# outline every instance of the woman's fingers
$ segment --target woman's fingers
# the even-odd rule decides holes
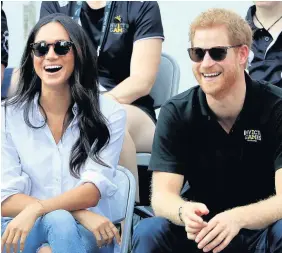
[[[21,237],[21,232],[19,231],[17,231],[12,242],[12,246],[13,246],[14,253],[17,253],[18,251],[18,243]]]
[[[11,248],[12,244],[15,234],[15,230],[13,229],[9,229],[8,234],[8,236],[6,242],[5,241],[6,247],[6,253],[11,253]]]
[[[115,238],[116,238],[117,243],[120,244],[121,243],[121,239],[118,229],[112,224],[111,223],[110,227],[113,233]]]
[[[26,239],[28,234],[29,233],[25,231],[23,232],[22,232],[20,240],[20,252],[23,252],[25,244]]]
[[[106,246],[104,244],[108,244],[109,242],[109,237],[105,229],[106,228],[100,228],[100,231],[99,231],[101,235],[103,242],[103,245],[101,246]]]
[[[97,245],[100,249],[103,245],[102,243],[102,241],[103,243],[102,238],[98,230],[94,230],[93,232],[96,239]]]
[[[2,253],[4,251],[4,247],[6,243],[7,239],[9,235],[9,229],[6,229],[2,236],[1,241],[1,245]]]
[[[111,244],[114,237],[114,234],[110,227],[107,227],[105,230],[107,234],[109,239],[108,238],[107,244]]]

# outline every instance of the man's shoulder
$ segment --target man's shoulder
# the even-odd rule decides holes
[[[173,97],[166,102],[162,107],[163,108],[167,111],[176,116],[179,118],[183,118],[185,117],[186,119],[190,117],[195,108],[198,108],[199,103],[199,99],[198,95],[200,91],[200,86],[195,86]]]
[[[137,9],[146,8],[151,8],[158,7],[158,5],[157,1],[121,1],[116,3],[127,5],[131,8]]]
[[[157,18],[159,16],[155,14],[160,11],[158,3],[155,1],[118,1],[117,4],[123,6],[123,9],[125,9],[129,12],[131,21],[134,22],[139,22],[135,19],[143,19],[145,14],[146,14],[147,17],[149,15],[153,19]]]
[[[278,87],[267,82],[259,82],[255,81],[253,82],[253,86],[254,92],[253,99],[255,99],[254,104],[261,104],[261,108],[260,112],[261,116],[266,119],[270,119],[271,117],[270,116],[275,114],[277,116],[278,114],[282,116],[282,89]]]
[[[165,107],[169,107],[173,105],[178,108],[180,108],[184,105],[190,106],[193,104],[191,104],[194,97],[197,96],[198,93],[200,88],[199,86],[195,86],[191,88],[174,96],[167,101],[163,106]]]
[[[67,15],[71,15],[72,6],[73,6],[78,2],[74,1],[42,1],[41,6],[41,11],[40,16],[41,18],[44,16],[54,13],[61,13]]]
[[[254,87],[256,87],[256,90],[259,90],[262,97],[263,98],[267,99],[267,101],[272,101],[276,102],[278,101],[282,101],[282,90],[280,87],[273,85],[269,82],[263,81],[255,81],[254,83]]]

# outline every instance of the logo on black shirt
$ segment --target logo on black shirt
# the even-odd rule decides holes
[[[244,130],[244,132],[245,140],[249,142],[257,142],[262,140],[262,138],[260,130]]]
[[[114,22],[110,24],[110,32],[116,34],[122,34],[127,32],[129,27],[129,24],[123,22],[121,15],[118,15],[114,17]]]

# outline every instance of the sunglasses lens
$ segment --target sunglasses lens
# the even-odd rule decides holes
[[[33,47],[32,45],[34,53],[37,57],[41,57],[45,55],[49,50],[49,46],[44,42],[39,42],[41,43],[37,43],[33,44]]]
[[[224,48],[211,48],[209,51],[210,57],[215,61],[221,61],[225,59],[227,54],[227,50]]]
[[[203,60],[205,53],[205,51],[203,49],[199,48],[190,48],[188,49],[189,55],[192,61],[197,62],[199,62]]]
[[[54,50],[57,55],[66,55],[69,51],[71,47],[71,43],[68,41],[59,41],[55,43]]]

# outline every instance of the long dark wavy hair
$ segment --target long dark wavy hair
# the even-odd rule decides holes
[[[39,103],[44,115],[45,121],[42,126],[33,126],[29,118],[29,113],[32,108],[34,98],[37,93],[41,94],[41,81],[34,70],[32,50],[30,44],[34,42],[36,36],[41,27],[51,22],[57,22],[61,24],[69,34],[70,39],[73,43],[72,50],[73,48],[75,63],[74,70],[69,80],[71,96],[71,104],[64,119],[68,118],[67,122],[64,121],[64,126],[68,124],[73,118],[72,108],[75,102],[78,108],[76,117],[77,117],[80,134],[72,148],[69,164],[71,175],[77,178],[80,176],[80,168],[85,162],[88,156],[98,163],[103,165],[108,166],[105,162],[100,159],[99,155],[102,150],[109,143],[110,135],[109,130],[106,124],[106,120],[100,111],[97,66],[97,56],[96,51],[91,41],[81,26],[80,26],[68,16],[59,13],[49,15],[39,20],[30,33],[27,41],[21,61],[18,88],[14,97],[4,102],[5,109],[9,105],[23,106],[24,110],[23,114],[25,122],[28,126],[36,129],[44,127],[48,120],[47,116],[43,108]]]

